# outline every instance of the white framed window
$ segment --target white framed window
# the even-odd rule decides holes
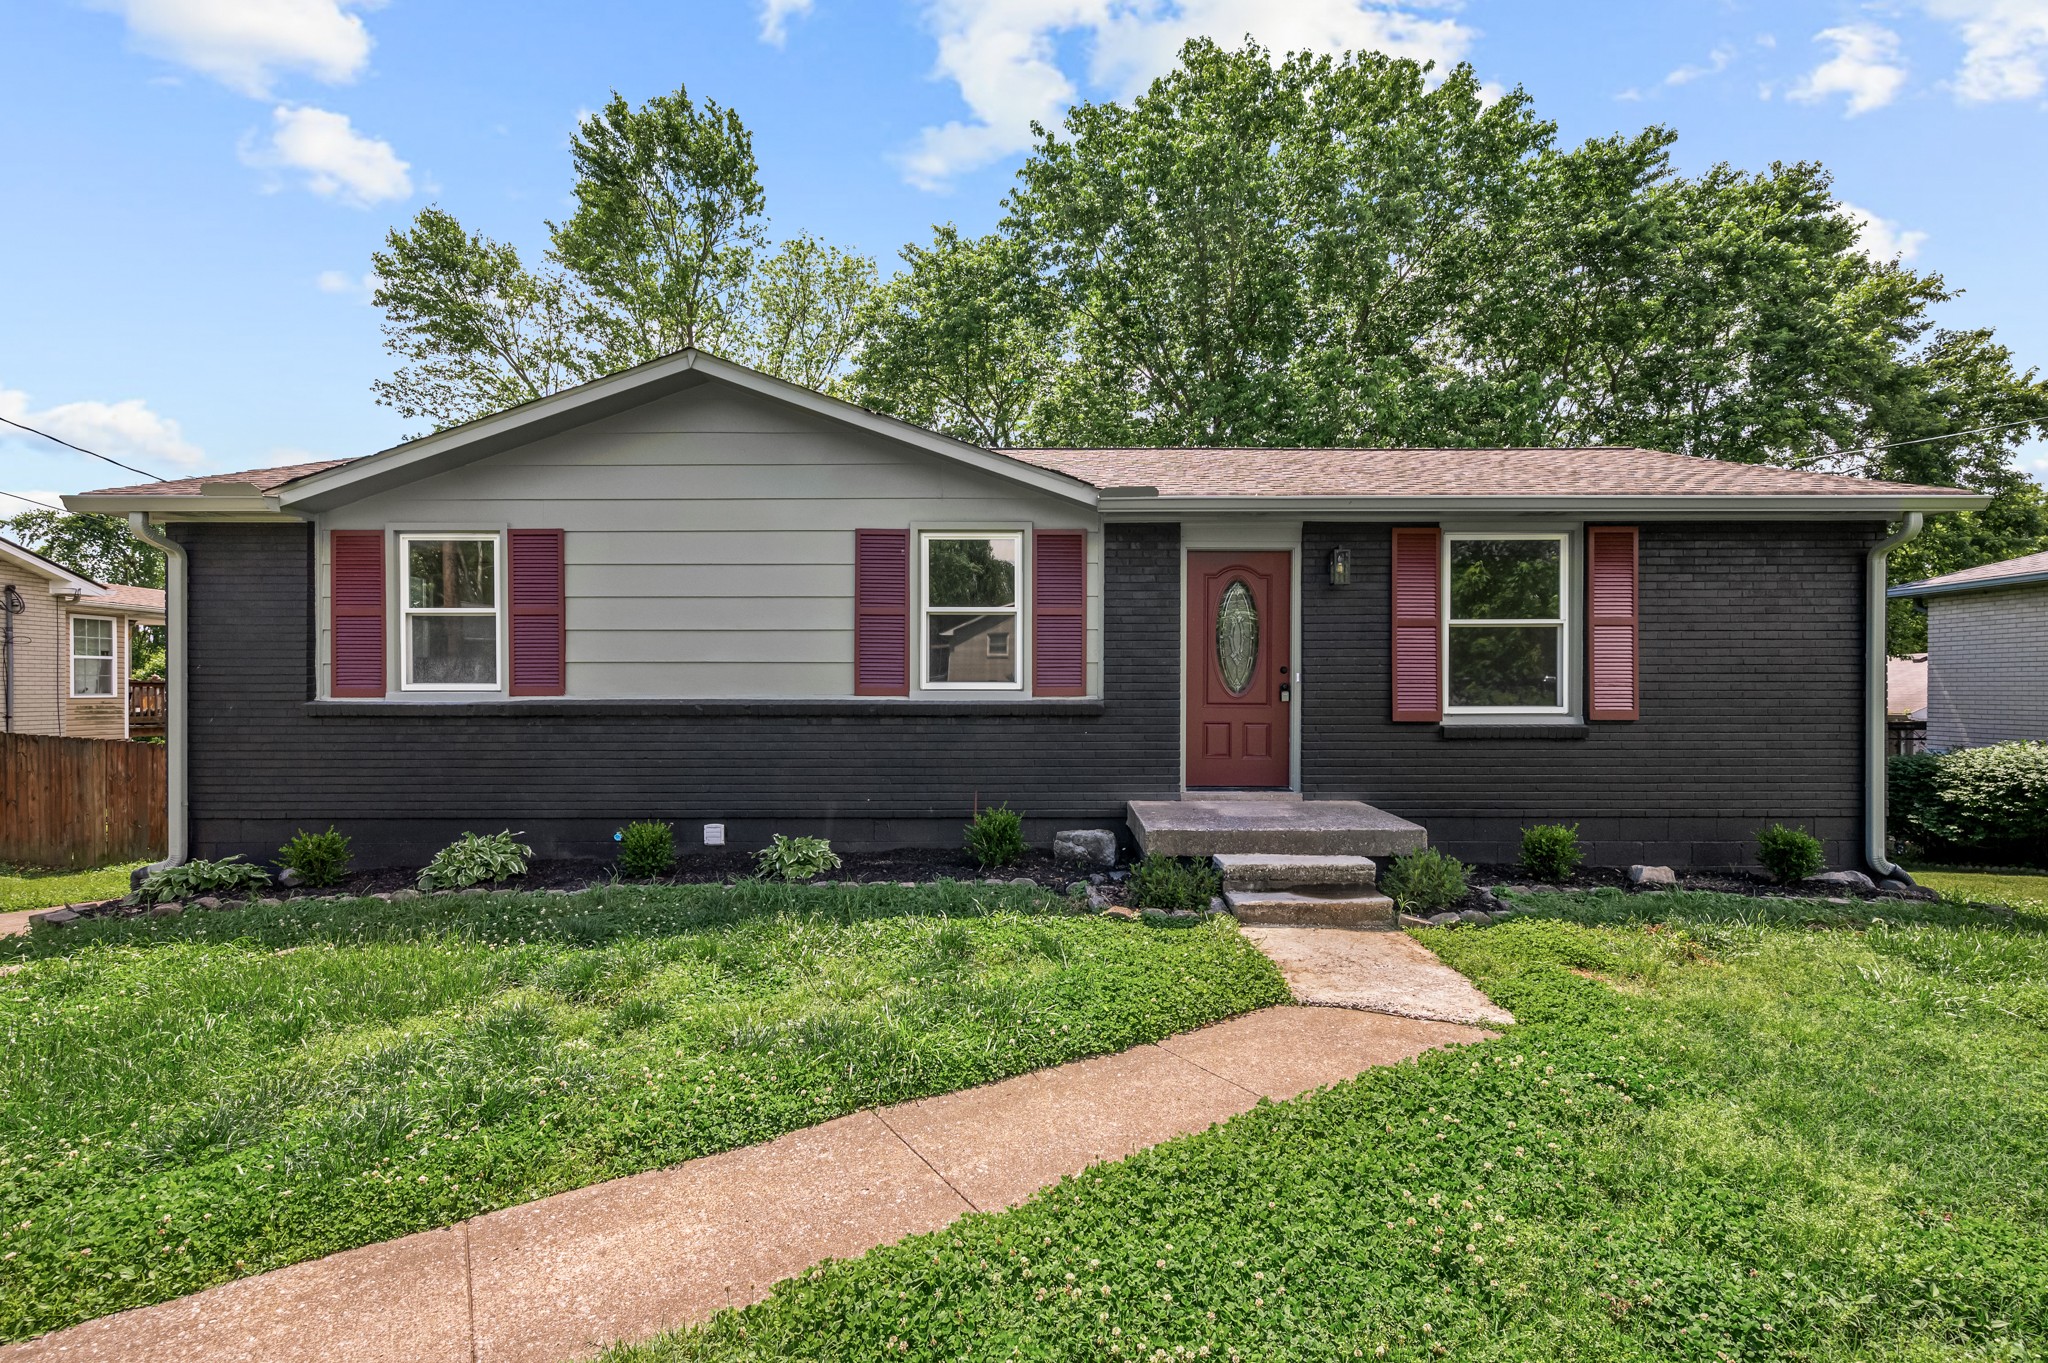
[[[1445,714],[1567,713],[1569,701],[1569,536],[1562,533],[1488,532],[1444,535],[1444,710]]]
[[[117,635],[116,622],[113,618],[73,615],[70,621],[70,693],[73,698],[110,698],[115,696],[116,672],[115,642]]]
[[[504,637],[502,614],[502,554],[497,533],[405,533],[399,535],[402,689],[414,691],[499,691]]]
[[[922,590],[921,651],[924,658],[923,686],[928,689],[991,690],[1019,689],[1023,683],[1016,635],[1022,624],[1023,535],[1019,532],[932,532],[921,535]]]

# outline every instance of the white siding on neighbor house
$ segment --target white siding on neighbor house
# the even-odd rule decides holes
[[[1941,749],[1979,746],[2016,739],[2048,739],[2048,584],[1928,597],[1928,748]]]
[[[707,385],[335,510],[317,521],[321,691],[328,691],[326,530],[341,529],[408,531],[561,528],[565,533],[569,696],[592,698],[846,697],[852,695],[854,530],[1088,530],[1089,690],[1099,695],[1101,562],[1100,519],[1084,506],[722,386]],[[394,571],[388,633],[395,688],[398,615]]]
[[[10,563],[0,562],[0,586],[13,585],[24,600],[24,610],[14,617],[14,687],[13,732],[28,734],[58,734],[62,732],[64,669],[68,668],[68,642],[60,638],[65,628],[59,604],[49,591],[49,578],[18,569]]]

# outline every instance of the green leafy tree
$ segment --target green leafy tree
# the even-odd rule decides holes
[[[7,536],[52,562],[100,582],[159,588],[164,585],[164,557],[159,550],[135,538],[122,518],[106,515],[30,509],[0,523]]]
[[[372,301],[383,311],[386,349],[402,362],[394,376],[372,384],[378,400],[409,419],[424,419],[438,430],[541,397],[601,373],[594,344],[584,331],[588,307],[577,284],[560,270],[530,271],[512,246],[466,231],[450,213],[430,205],[404,230],[389,231],[384,250],[372,254],[377,282]]]
[[[747,297],[747,332],[739,358],[761,370],[815,389],[829,389],[852,357],[862,331],[864,310],[876,286],[875,262],[864,256],[839,250],[807,234],[791,238],[758,263]]]
[[[700,107],[681,88],[634,108],[615,92],[602,110],[584,121],[571,139],[577,209],[565,223],[550,225],[553,255],[592,291],[589,330],[603,339],[606,369],[627,367],[687,347],[730,352],[743,343],[746,317],[744,295],[763,236],[764,199],[749,133],[735,112],[708,100]]]

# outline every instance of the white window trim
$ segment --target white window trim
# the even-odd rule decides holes
[[[1503,530],[1499,531],[1447,531],[1441,536],[1440,563],[1441,603],[1440,641],[1442,704],[1445,716],[1486,715],[1571,715],[1572,685],[1572,537],[1568,532]],[[1452,548],[1453,542],[1477,540],[1552,540],[1559,544],[1559,615],[1554,619],[1495,619],[1465,622],[1477,627],[1554,626],[1558,631],[1558,704],[1547,706],[1453,706],[1451,702]]]
[[[117,618],[92,615],[70,614],[67,641],[69,672],[67,688],[71,699],[87,699],[110,700],[118,697],[121,677],[120,656],[121,634]],[[77,653],[77,623],[83,621],[100,621],[108,624],[112,650],[107,655]],[[77,688],[76,662],[81,659],[109,662],[109,690],[105,692],[80,692]]]
[[[920,689],[934,691],[1022,691],[1025,686],[1027,671],[1023,647],[1024,615],[1023,606],[1029,567],[1025,559],[1027,536],[1020,530],[947,530],[920,532],[918,537],[919,615],[919,665]],[[1017,578],[1013,604],[1008,607],[935,607],[930,601],[929,545],[933,540],[1009,540],[1015,544]],[[1014,682],[968,682],[932,681],[930,674],[931,653],[930,620],[934,611],[946,613],[1009,614],[1013,619],[1010,655],[1016,663]]]
[[[442,532],[423,531],[399,533],[396,581],[400,659],[400,691],[414,692],[502,693],[506,687],[507,654],[504,578],[505,569],[503,536],[496,532],[454,531]],[[416,616],[491,616],[494,621],[495,682],[487,684],[449,683],[418,683],[411,681],[411,617]],[[415,541],[464,541],[487,541],[493,544],[493,603],[491,607],[442,608],[412,608],[409,603],[409,545]]]

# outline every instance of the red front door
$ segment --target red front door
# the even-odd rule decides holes
[[[1291,554],[1284,552],[1189,552],[1187,556],[1187,685],[1186,784],[1192,788],[1286,788],[1290,783]]]

